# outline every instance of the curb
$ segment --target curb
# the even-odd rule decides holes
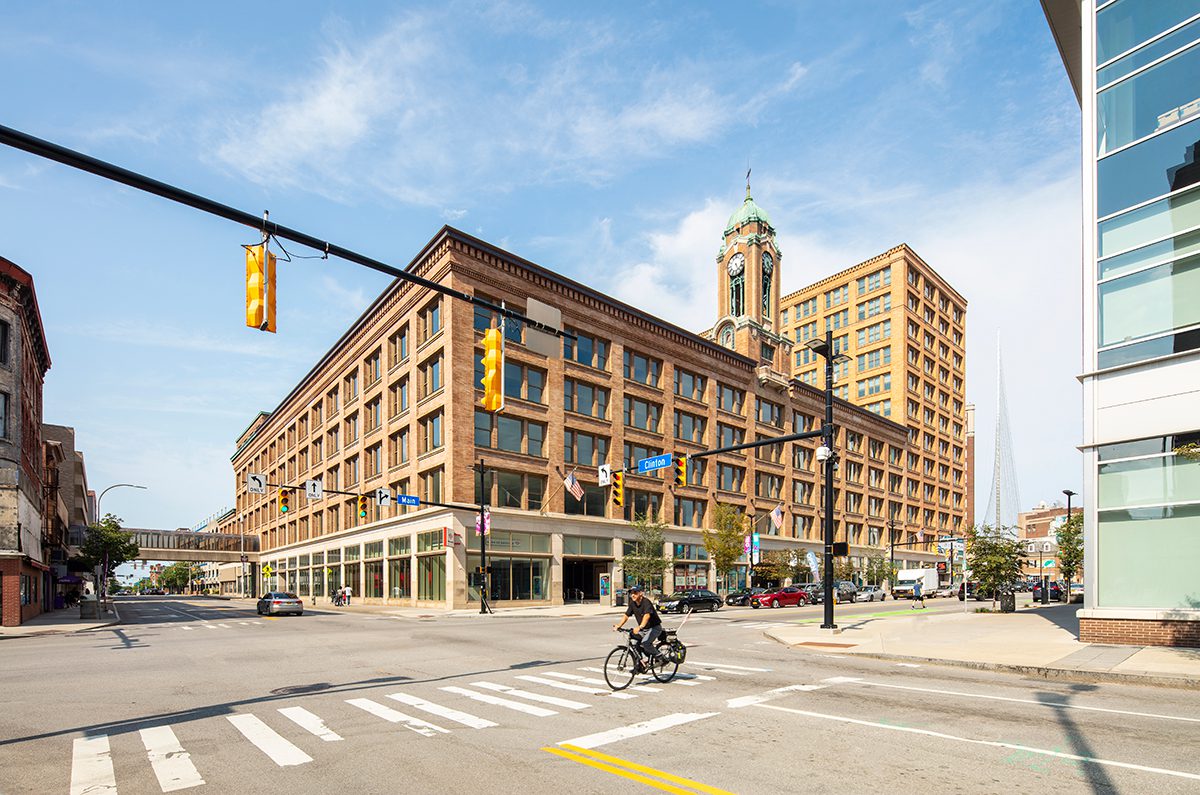
[[[42,630],[12,634],[5,634],[0,631],[0,640],[59,635],[77,634],[107,629],[123,622],[114,604],[112,611],[115,617],[113,620],[91,626],[75,628],[49,628]]]

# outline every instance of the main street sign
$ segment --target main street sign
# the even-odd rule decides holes
[[[673,458],[671,454],[660,454],[660,455],[638,460],[638,470],[639,474],[644,474],[653,471],[671,466]]]
[[[419,507],[420,503],[420,499],[418,496],[401,494],[397,494],[395,498],[396,503],[399,505],[414,507]]]

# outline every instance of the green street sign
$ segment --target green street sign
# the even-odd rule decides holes
[[[265,576],[270,577],[273,573],[273,569],[268,563],[262,567],[262,572]]]

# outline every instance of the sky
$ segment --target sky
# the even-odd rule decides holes
[[[998,339],[1001,345],[1021,505],[1060,499],[1062,489],[1081,490],[1081,402],[1079,109],[1039,6],[1026,0],[797,2],[432,3],[233,2],[91,4],[50,1],[0,6],[0,123],[165,181],[402,267],[447,223],[697,332],[716,319],[716,255],[726,220],[741,202],[749,166],[755,198],[776,224],[785,294],[906,242],[967,298],[967,399],[977,405],[977,512],[985,510],[992,471]],[[112,490],[101,507],[136,527],[192,527],[232,505],[234,442],[260,409],[270,411],[387,285],[387,277],[338,260],[300,259],[280,265],[278,334],[245,328],[243,243],[255,242],[253,231],[6,147],[0,147],[0,253],[33,274],[53,365],[45,381],[44,420],[75,427],[93,490],[124,482],[149,488]]]

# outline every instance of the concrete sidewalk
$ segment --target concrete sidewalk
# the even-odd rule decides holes
[[[838,621],[839,633],[822,630],[814,623],[768,629],[764,634],[785,645],[830,653],[844,653],[899,661],[933,663],[1009,671],[1043,677],[1095,682],[1107,681],[1185,687],[1200,685],[1200,649],[1089,644],[1078,641],[1078,605],[1054,605],[1022,610],[1011,614],[963,612],[928,614],[915,611],[913,616]]]
[[[487,617],[481,613],[477,604],[469,608],[450,610],[441,608],[362,604],[356,597],[351,605],[335,607],[327,597],[321,597],[314,606],[309,598],[305,600],[305,612],[328,613],[341,613],[397,616],[411,618],[436,618],[449,617],[456,618]],[[625,607],[610,607],[592,603],[519,607],[493,607],[494,616],[515,617],[587,617],[601,615],[619,615],[624,613]],[[254,609],[257,600],[232,597],[229,601]]]
[[[0,627],[0,638],[30,637],[44,635],[65,634],[102,629],[120,623],[120,617],[114,604],[112,612],[105,614],[98,620],[79,618],[79,607],[66,608],[37,616],[16,627]]]

